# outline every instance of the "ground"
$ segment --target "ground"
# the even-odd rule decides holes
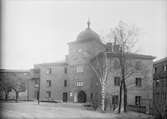
[[[132,112],[128,112],[127,114],[123,113],[119,114],[113,113],[101,113],[97,111],[89,110],[86,109],[82,104],[66,103],[45,103],[43,102],[39,104],[36,102],[19,102],[17,103],[13,102],[8,102],[6,103],[2,103],[1,106],[1,118],[4,119],[49,119],[70,119],[68,118],[75,119],[73,118],[78,119],[151,119],[150,116],[144,114]]]

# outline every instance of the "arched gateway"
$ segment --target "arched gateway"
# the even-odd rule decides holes
[[[78,100],[78,102],[81,103],[85,103],[87,98],[87,96],[85,92],[81,90],[78,94],[78,98],[77,96]]]

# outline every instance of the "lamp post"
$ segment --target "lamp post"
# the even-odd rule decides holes
[[[38,92],[37,96],[38,100],[38,104],[40,104],[40,77],[39,79],[39,83],[38,88]]]

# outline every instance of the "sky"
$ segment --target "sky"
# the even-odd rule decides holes
[[[65,57],[68,53],[68,43],[71,41],[75,41],[79,33],[84,30],[87,26],[87,20],[89,19],[91,23],[90,27],[103,38],[109,33],[110,29],[115,27],[120,21],[122,21],[130,25],[135,25],[139,29],[138,40],[136,46],[138,53],[155,56],[157,60],[167,56],[167,0],[110,0],[87,0],[83,1],[79,0],[23,0],[3,0],[2,3],[2,60],[1,68],[10,69],[28,69],[33,68],[33,64],[64,61]]]

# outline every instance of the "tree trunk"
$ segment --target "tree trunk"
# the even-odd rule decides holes
[[[153,101],[154,110],[155,108],[156,110],[157,111],[159,115],[155,115],[158,116],[158,119],[163,119],[162,116],[161,110],[159,109],[156,102],[155,101],[154,99]],[[153,98],[155,99],[157,98]]]
[[[127,112],[127,90],[125,80],[125,78],[123,82],[124,95],[124,112]]]
[[[122,98],[122,81],[121,81],[119,94],[119,102],[118,113],[122,112],[121,111]]]
[[[124,94],[123,96],[124,102],[123,106],[124,110],[124,112],[127,112],[127,91],[125,79],[125,58],[123,52],[123,50],[121,56],[120,62],[121,60],[120,64],[121,62],[121,68],[122,80],[123,85],[122,83],[123,86],[123,90]]]
[[[103,80],[102,84],[101,88],[102,86],[101,91],[101,108],[103,112],[105,108],[105,84]]]
[[[16,90],[16,102],[18,102],[19,94],[18,90],[17,92]]]
[[[9,100],[8,99],[8,92],[5,91],[5,101]]]

